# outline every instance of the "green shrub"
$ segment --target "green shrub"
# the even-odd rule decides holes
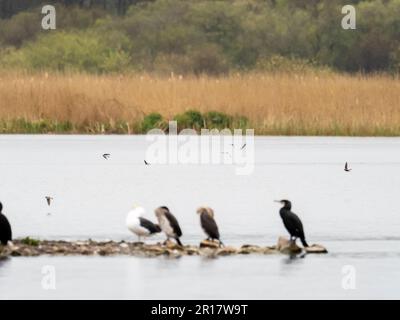
[[[121,72],[127,69],[130,62],[130,58],[128,53],[117,48],[112,48],[101,36],[91,32],[64,32],[62,31],[49,34],[44,36],[40,36],[37,41],[27,44],[17,51],[11,51],[5,56],[0,61],[3,66],[7,66],[23,68],[31,70],[38,70],[47,69],[59,71],[72,71],[101,72]]]
[[[22,243],[26,245],[33,246],[38,246],[40,243],[40,241],[36,239],[33,239],[28,236],[28,237],[25,238],[21,240],[21,244]]]
[[[152,113],[150,114],[145,116],[142,121],[140,127],[140,129],[142,133],[146,133],[150,130],[156,128],[158,128],[164,130],[167,128],[167,125],[161,114],[157,113]]]
[[[51,133],[62,133],[74,131],[74,127],[70,121],[60,121],[44,119],[36,120],[28,120],[21,118],[17,119],[5,120],[0,121],[0,133],[24,133],[28,134]]]
[[[197,111],[193,110],[189,110],[181,114],[176,115],[174,118],[175,121],[177,121],[178,130],[187,129],[194,129],[198,131],[199,130],[204,127],[204,119],[201,113]]]
[[[7,46],[19,47],[26,41],[34,39],[38,33],[42,30],[40,24],[41,18],[40,14],[36,13],[26,12],[22,12],[17,14],[10,19],[0,20],[0,45]]]
[[[213,111],[211,111],[204,114],[205,123],[207,128],[215,128],[220,129],[229,128],[232,122],[232,117],[225,114],[221,112]]]

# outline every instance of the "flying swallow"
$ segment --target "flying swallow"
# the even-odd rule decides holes
[[[52,197],[48,196],[45,197],[45,198],[47,202],[48,206],[50,206],[51,202],[53,199]]]

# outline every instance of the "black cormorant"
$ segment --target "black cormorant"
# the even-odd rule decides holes
[[[159,222],[159,225],[161,229],[167,236],[167,240],[170,238],[174,238],[179,245],[182,246],[182,244],[179,238],[182,236],[182,232],[178,222],[174,215],[172,214],[166,206],[161,206],[155,210],[155,213]]]
[[[7,218],[2,213],[2,209],[3,207],[1,201],[0,203],[0,243],[3,245],[7,245],[8,241],[11,241],[12,239],[12,233],[11,226]]]
[[[215,239],[219,241],[219,243],[223,245],[222,241],[220,239],[220,235],[218,227],[214,219],[214,210],[208,207],[201,207],[196,211],[198,212],[196,213],[200,215],[200,220],[201,226],[204,231],[208,237],[207,241],[208,240],[212,239],[211,240]]]
[[[283,221],[283,223],[290,235],[290,241],[295,240],[299,237],[304,247],[308,247],[305,237],[302,223],[300,219],[296,214],[291,211],[292,203],[288,200],[276,200],[284,206],[280,210],[280,215]]]
[[[349,172],[352,170],[348,167],[348,163],[346,161],[344,171]]]
[[[103,158],[107,160],[110,156],[110,154],[109,153],[105,153],[104,155],[103,153]]]

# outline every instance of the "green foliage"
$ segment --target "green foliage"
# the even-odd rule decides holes
[[[67,1],[81,6],[67,6],[57,5],[57,32],[45,32],[39,28],[41,16],[37,9],[16,14],[9,19],[0,19],[0,49],[2,53],[2,65],[22,68],[64,70],[69,69],[92,72],[119,72],[128,69],[182,74],[186,73],[219,75],[238,70],[263,69],[269,71],[283,70],[290,72],[307,72],[314,69],[320,71],[320,65],[335,69],[353,72],[397,71],[399,63],[400,0],[350,0],[345,3],[355,5],[357,14],[357,30],[343,30],[341,26],[343,0],[251,0],[151,0],[127,1],[107,0],[100,2]],[[0,7],[0,16],[9,16],[8,12],[1,14]],[[41,1],[34,1],[37,7]]]
[[[314,61],[309,61],[305,59],[293,58],[289,58],[282,56],[277,55],[273,55],[266,58],[260,58],[257,62],[255,68],[260,71],[274,72],[285,73],[303,73],[316,72],[316,71],[320,73],[324,71],[329,72],[330,71],[328,67],[322,66],[317,65]]]
[[[197,111],[193,110],[189,110],[181,114],[176,115],[174,118],[175,122],[177,120],[178,130],[187,129],[194,129],[199,132],[202,128],[213,129],[217,129],[219,130],[227,128],[230,129],[245,129],[249,127],[249,122],[247,118],[239,115],[235,116],[228,115],[222,112],[214,111],[210,111],[203,114]]]
[[[87,121],[79,124],[72,123],[69,121],[60,121],[48,119],[30,120],[22,118],[12,119],[0,119],[0,134],[22,133],[25,134],[74,134],[78,133],[97,134],[145,134],[152,129],[160,129],[166,132],[168,131],[168,120],[158,113],[151,113],[144,116],[142,120],[135,120],[131,122],[110,119],[106,122]],[[247,118],[243,116],[233,116],[225,114],[221,112],[213,111],[207,112],[203,115],[199,111],[193,110],[189,110],[185,112],[177,115],[172,119],[177,121],[178,130],[189,129],[194,129],[199,132],[202,128],[213,129],[244,129],[248,128],[250,124]]]
[[[156,128],[157,128],[165,130],[168,126],[166,122],[163,118],[161,114],[157,113],[152,113],[150,114],[145,116],[142,121],[140,127],[140,129],[142,133],[146,133],[150,130]]]
[[[221,112],[215,111],[211,111],[204,114],[205,124],[207,128],[215,128],[220,129],[229,128],[232,122],[232,117],[225,114]]]
[[[177,121],[178,130],[187,129],[194,129],[198,131],[199,130],[204,127],[204,119],[201,113],[195,110],[189,110],[181,114],[176,115],[174,118],[175,121]]]
[[[4,20],[0,20],[0,46],[6,47],[9,46],[19,47],[26,41],[33,40],[41,29],[40,22],[40,15],[36,13],[26,12],[22,12],[15,15],[12,19]]]
[[[44,36],[40,36],[36,42],[29,43],[17,51],[13,51],[2,59],[0,61],[4,66],[22,67],[26,69],[39,70],[43,69],[61,71],[76,71],[99,72],[117,72],[124,71],[129,64],[129,55],[124,51],[109,47],[106,41],[100,36],[92,32],[56,32]]]
[[[25,238],[21,240],[21,243],[26,245],[33,246],[39,246],[40,242],[39,240],[35,239],[33,239],[28,236],[28,237]]]
[[[47,120],[43,119],[35,121],[31,121],[24,119],[14,119],[9,121],[5,120],[0,120],[0,133],[28,133],[32,134],[45,133],[60,133],[71,132],[73,129],[73,125],[68,121],[63,121],[63,122]]]

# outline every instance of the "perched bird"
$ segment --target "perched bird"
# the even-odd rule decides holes
[[[7,245],[8,241],[11,241],[12,239],[12,233],[11,226],[7,218],[2,214],[2,210],[3,208],[1,201],[0,203],[0,243],[3,245]]]
[[[344,171],[349,172],[352,170],[348,167],[348,163],[346,161]]]
[[[182,246],[182,244],[179,238],[182,236],[182,232],[178,222],[174,215],[172,214],[166,206],[161,206],[155,210],[155,215],[156,215],[160,225],[161,229],[167,236],[167,240],[171,239],[169,238],[174,238],[179,245]]]
[[[46,196],[45,198],[47,202],[48,206],[52,205],[51,204],[51,200],[52,202],[53,198],[49,196]]]
[[[207,241],[208,240],[212,240],[216,239],[217,240],[223,245],[222,241],[220,239],[220,235],[218,227],[214,219],[214,210],[208,207],[201,207],[197,209],[197,214],[201,215],[200,216],[200,220],[201,226],[204,231],[208,237]]]
[[[129,230],[138,236],[138,240],[140,241],[142,237],[147,237],[157,233],[161,232],[161,228],[156,224],[145,218],[143,216],[145,212],[144,208],[135,206],[129,213],[126,218],[126,224]]]
[[[103,153],[103,158],[107,160],[110,156],[110,154],[106,153],[104,155]]]
[[[299,237],[304,247],[308,247],[305,237],[302,223],[300,219],[296,214],[291,211],[292,203],[288,200],[276,200],[284,206],[280,210],[280,215],[283,221],[283,223],[290,235],[290,241],[295,241]]]

